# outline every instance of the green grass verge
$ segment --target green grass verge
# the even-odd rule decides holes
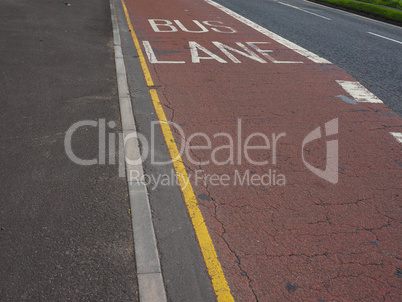
[[[402,11],[402,0],[356,0],[362,2],[371,3],[373,4],[386,6],[394,8],[401,9]]]
[[[353,11],[360,12],[374,16],[379,17],[383,19],[390,20],[402,24],[402,11],[398,11],[393,9],[371,4],[354,1],[348,0],[312,0],[313,2],[324,3],[340,7],[346,8]]]

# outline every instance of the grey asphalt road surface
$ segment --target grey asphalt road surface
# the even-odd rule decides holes
[[[0,177],[0,301],[138,301],[131,223],[126,179],[118,177],[118,168],[116,164],[81,166],[74,163],[67,157],[64,147],[64,135],[71,125],[81,120],[114,121],[119,125],[119,113],[109,0],[73,0],[63,1],[41,0],[2,0],[0,4],[0,141],[1,172]],[[88,126],[78,129],[73,136],[72,147],[76,155],[83,159],[98,158],[98,128]],[[118,126],[111,130],[107,128],[108,133],[120,131]]]
[[[233,0],[215,0],[219,3],[264,27],[324,58],[339,66],[351,75],[377,96],[389,107],[402,117],[402,28],[392,25],[377,21],[336,9],[301,0],[255,0],[251,1]]]

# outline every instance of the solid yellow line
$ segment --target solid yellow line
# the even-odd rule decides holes
[[[124,11],[127,21],[130,32],[136,49],[139,56],[140,62],[145,78],[146,82],[148,86],[154,86],[154,84],[150,73],[145,60],[141,47],[134,30],[130,19],[129,16],[124,0],[122,0],[122,3]]]
[[[182,193],[201,249],[208,272],[211,278],[213,287],[216,295],[219,302],[229,302],[234,301],[215,250],[212,240],[210,236],[201,212],[198,206],[196,198],[178,149],[157,93],[156,89],[150,89],[150,93],[156,113],[158,117],[165,140],[177,175]],[[121,0],[133,41],[138,53],[145,78],[148,86],[154,86],[151,76],[138,40],[135,34],[124,0]]]

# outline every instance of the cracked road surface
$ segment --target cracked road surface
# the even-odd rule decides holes
[[[182,158],[233,298],[237,301],[398,301],[401,293],[400,229],[401,144],[391,133],[402,133],[401,119],[339,67],[274,35],[265,33],[203,0],[126,0],[127,9],[161,103],[171,127],[178,148],[184,147]],[[148,127],[144,119],[139,128]]]

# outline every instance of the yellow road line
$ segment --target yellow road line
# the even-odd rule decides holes
[[[159,120],[164,137],[177,175],[182,193],[200,246],[208,272],[211,278],[213,287],[216,295],[219,302],[229,302],[234,301],[219,261],[211,238],[200,210],[191,184],[176,144],[168,122],[161,104],[156,89],[150,89],[150,93],[154,108]],[[138,40],[132,25],[124,0],[121,0],[127,21],[135,47],[138,53],[145,79],[148,86],[154,86],[152,78],[148,68]]]
[[[154,86],[154,84],[148,68],[141,47],[134,30],[130,19],[129,16],[124,0],[121,0],[124,11],[127,21],[130,32],[136,49],[139,56],[140,61],[141,65],[145,78],[146,82],[148,86]]]

